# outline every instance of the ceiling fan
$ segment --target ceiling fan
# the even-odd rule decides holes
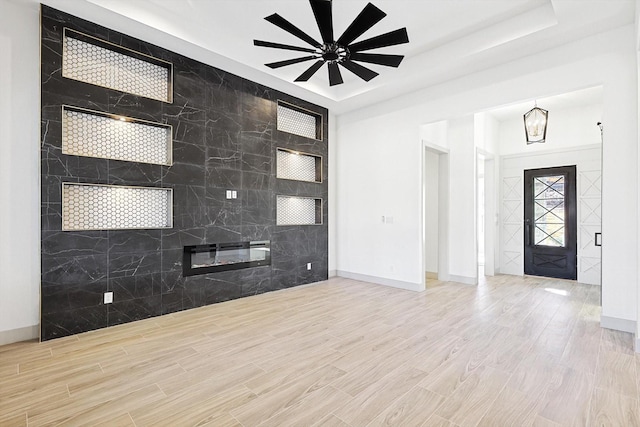
[[[264,19],[297,37],[314,48],[296,46],[258,40],[254,40],[254,45],[259,46],[310,53],[311,55],[265,64],[273,69],[308,61],[317,60],[308,69],[295,79],[296,82],[306,82],[327,62],[330,86],[338,85],[344,83],[338,64],[366,81],[373,79],[378,73],[358,63],[362,62],[393,67],[399,66],[405,56],[388,54],[362,53],[368,50],[402,44],[409,42],[406,27],[354,43],[353,42],[387,15],[384,12],[369,2],[339,38],[335,41],[333,31],[332,0],[309,0],[323,41],[319,42],[275,12]]]

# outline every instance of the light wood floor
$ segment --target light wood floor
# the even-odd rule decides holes
[[[261,295],[43,343],[21,343],[0,347],[0,426],[80,425],[141,426],[209,425],[214,426],[389,426],[530,426],[589,425],[640,426],[638,399],[640,357],[632,351],[632,335],[599,328],[599,287],[545,279],[498,276],[476,286],[434,282],[427,291],[419,293],[343,279]]]

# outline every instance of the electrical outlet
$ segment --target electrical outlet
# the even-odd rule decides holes
[[[312,268],[312,263],[307,263],[307,270],[311,270]]]
[[[113,292],[105,292],[104,295],[104,304],[109,304],[113,303]]]

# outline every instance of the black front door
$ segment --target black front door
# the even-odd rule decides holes
[[[524,272],[528,275],[541,276],[576,280],[577,276],[577,253],[576,166],[559,167],[528,170],[524,172],[525,187],[524,250]]]

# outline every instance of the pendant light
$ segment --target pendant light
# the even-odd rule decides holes
[[[536,101],[534,108],[524,114],[524,121],[526,138],[527,144],[538,143],[545,143],[548,120],[548,111],[537,107],[537,103]]]

